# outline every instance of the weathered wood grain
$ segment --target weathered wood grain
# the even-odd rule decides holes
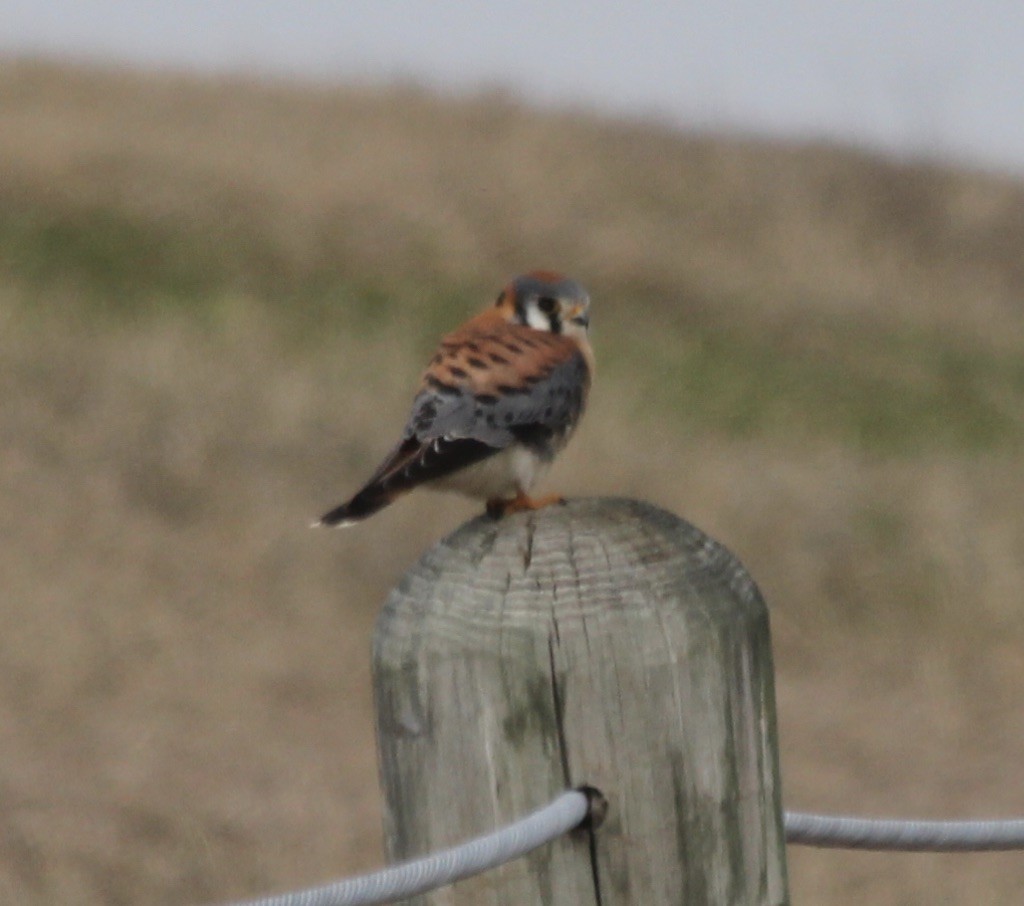
[[[564,788],[586,784],[599,788],[609,802],[607,818],[596,831],[580,830],[527,858],[420,899],[420,903],[486,906],[659,906],[663,904],[779,904],[787,901],[776,740],[773,678],[767,609],[751,578],[731,553],[683,520],[649,505],[622,499],[587,499],[494,521],[484,516],[467,524],[426,553],[391,594],[378,621],[374,644],[374,673],[388,853],[393,860],[428,852],[493,829],[545,803]]]

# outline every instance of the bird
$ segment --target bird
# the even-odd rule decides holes
[[[353,526],[417,487],[454,491],[486,501],[486,513],[495,518],[564,501],[558,494],[532,499],[528,493],[572,435],[584,411],[594,370],[594,355],[588,338],[590,299],[585,289],[575,280],[552,270],[535,270],[516,277],[502,289],[493,305],[442,338],[438,350],[425,370],[400,439],[360,490],[345,502],[324,514],[314,525],[333,527]]]

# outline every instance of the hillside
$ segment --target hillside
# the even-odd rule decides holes
[[[639,495],[686,516],[740,553],[772,605],[787,806],[933,816],[1024,814],[1019,690],[1024,679],[1024,472],[1024,185],[994,176],[891,161],[847,150],[686,135],[662,127],[531,109],[502,94],[444,99],[407,86],[355,88],[97,69],[9,59],[0,63],[0,427],[2,451],[0,710],[6,733],[0,783],[8,802],[0,848],[0,900],[30,904],[212,901],[306,884],[371,866],[380,858],[367,646],[376,607],[415,557],[474,510],[457,498],[413,497],[353,533],[309,533],[308,520],[349,491],[394,439],[417,374],[439,333],[490,299],[507,276],[533,266],[560,267],[591,289],[599,370],[591,413],[548,484],[570,493]],[[791,850],[794,903],[1012,902],[1024,880],[1019,857],[882,856]]]

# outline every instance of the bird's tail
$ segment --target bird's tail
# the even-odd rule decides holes
[[[345,527],[352,526],[387,506],[399,495],[392,489],[388,489],[377,483],[371,483],[357,493],[349,500],[324,514],[314,525],[324,527]]]

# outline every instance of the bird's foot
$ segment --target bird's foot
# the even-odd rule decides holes
[[[562,495],[552,494],[537,498],[533,498],[521,493],[509,500],[498,498],[488,500],[486,506],[486,513],[493,518],[498,519],[510,514],[518,512],[537,510],[554,504],[563,505],[566,501]]]

